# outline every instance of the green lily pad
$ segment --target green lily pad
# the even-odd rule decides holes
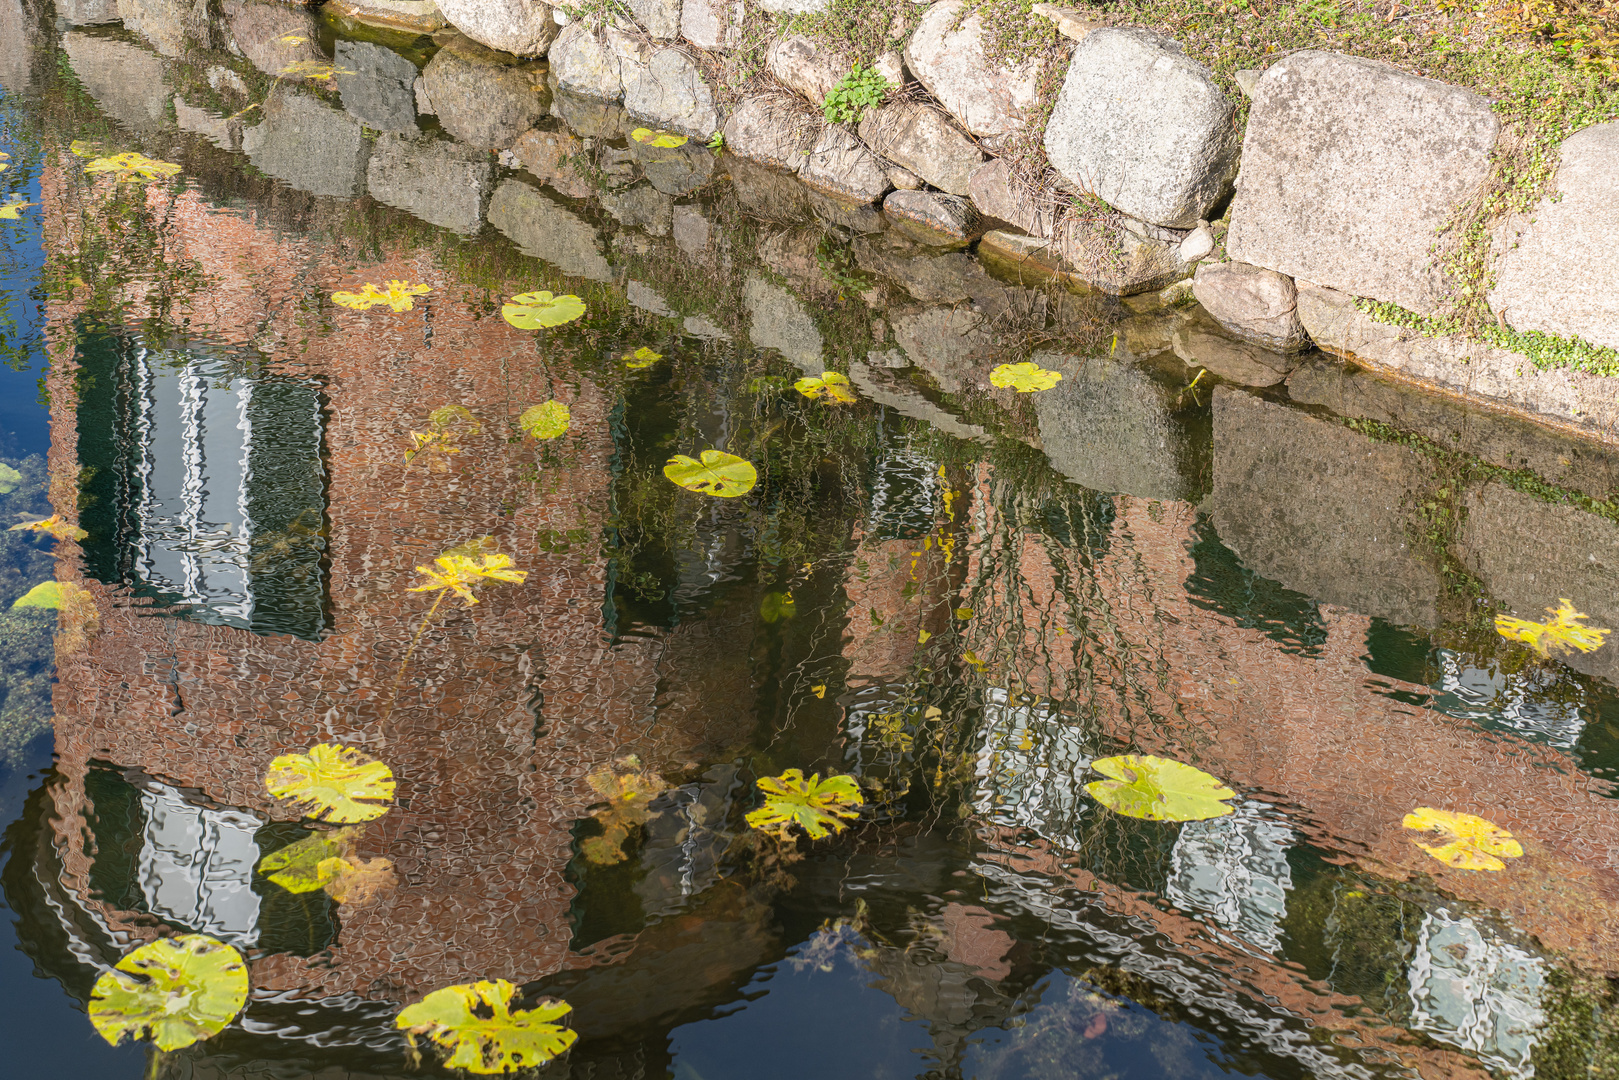
[[[94,985],[88,1008],[90,1022],[109,1043],[116,1046],[126,1035],[135,1040],[149,1039],[162,1051],[176,1050],[213,1036],[229,1024],[244,1006],[250,986],[246,964],[239,952],[224,942],[197,933],[150,942],[122,958],[114,969],[103,973]]]
[[[562,1000],[541,1000],[533,1009],[512,1011],[510,1005],[517,992],[513,984],[502,979],[454,985],[437,990],[399,1012],[395,1025],[406,1032],[414,1048],[416,1035],[423,1035],[450,1052],[443,1065],[479,1074],[497,1074],[538,1067],[562,1054],[577,1040],[577,1032],[552,1022],[570,1013],[572,1007]]]
[[[1087,783],[1086,790],[1105,807],[1123,815],[1151,820],[1181,822],[1207,819],[1232,814],[1233,808],[1221,800],[1233,799],[1236,793],[1217,778],[1192,766],[1156,756],[1131,754],[1098,759],[1092,762],[1092,769],[1111,779]]]
[[[549,440],[559,437],[568,431],[571,421],[571,414],[567,405],[559,401],[552,400],[531,407],[523,412],[518,419],[518,426],[525,433],[539,440]]]
[[[586,305],[580,297],[569,294],[554,296],[548,291],[538,291],[517,295],[503,305],[502,312],[503,318],[512,326],[521,329],[534,329],[555,327],[580,318],[586,311]]]
[[[332,833],[317,833],[272,852],[261,860],[257,869],[271,881],[292,893],[312,892],[324,888],[335,876],[330,861],[341,857],[343,850],[341,835]]]
[[[678,485],[688,490],[725,498],[738,497],[752,490],[757,481],[757,471],[749,461],[735,455],[712,449],[702,450],[700,461],[684,455],[676,455],[669,459],[663,470],[666,477]]]
[[[61,583],[51,580],[35,586],[12,604],[12,609],[23,608],[61,609],[64,596]]]

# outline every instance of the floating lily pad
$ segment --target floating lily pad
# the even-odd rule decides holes
[[[828,404],[850,404],[858,401],[858,397],[853,390],[847,376],[834,371],[826,371],[820,376],[800,378],[793,385],[795,389],[806,397],[823,401]]]
[[[565,1052],[577,1040],[577,1033],[554,1022],[571,1012],[571,1006],[560,1000],[541,1000],[533,1009],[512,1011],[510,1006],[517,989],[504,979],[449,986],[435,991],[401,1011],[395,1022],[415,1047],[415,1036],[422,1035],[450,1052],[442,1064],[478,1074],[495,1074],[535,1068]]]
[[[247,967],[241,955],[232,946],[205,935],[190,934],[151,942],[124,956],[112,970],[104,972],[94,985],[88,1007],[89,1017],[98,1032],[111,1044],[118,1045],[126,1035],[135,1040],[151,1040],[162,1052],[180,1049],[219,1033],[233,1020],[246,1002],[249,986]]]
[[[0,219],[11,220],[21,220],[21,211],[26,208],[35,206],[39,204],[17,197],[0,204]]]
[[[341,306],[355,310],[367,310],[374,306],[385,305],[396,313],[413,310],[413,298],[431,293],[431,286],[400,280],[389,280],[383,289],[370,282],[365,283],[360,292],[338,291],[332,293],[332,300]]]
[[[89,536],[86,531],[63,521],[58,513],[49,517],[34,521],[26,521],[10,527],[9,531],[33,531],[47,534],[61,540],[81,540]]]
[[[1430,833],[1436,842],[1432,844],[1417,842],[1417,846],[1447,866],[1458,869],[1480,871],[1499,871],[1507,868],[1502,858],[1517,858],[1523,855],[1523,848],[1510,832],[1481,817],[1423,807],[1405,815],[1401,824],[1408,830]]]
[[[636,142],[659,148],[677,148],[685,145],[688,141],[688,137],[675,133],[661,130],[657,131],[642,127],[633,130],[630,137]]]
[[[523,432],[539,440],[548,440],[558,438],[569,430],[572,416],[567,405],[559,401],[553,400],[529,408],[519,416],[518,425]]]
[[[668,460],[663,471],[667,478],[685,489],[724,498],[738,497],[752,490],[758,480],[755,467],[747,460],[719,450],[709,449],[701,451],[701,461],[684,455],[676,455]]]
[[[55,610],[62,608],[65,597],[63,584],[53,580],[40,583],[13,602],[12,608],[35,608]]]
[[[806,779],[800,769],[793,768],[776,777],[761,777],[756,785],[767,794],[763,806],[745,815],[749,826],[785,838],[796,824],[812,839],[819,839],[845,828],[845,819],[856,818],[864,801],[855,778],[844,775],[831,775],[823,780],[817,773]]]
[[[586,305],[579,297],[569,294],[554,296],[548,291],[537,291],[517,295],[503,305],[502,312],[503,318],[512,326],[521,329],[534,329],[555,327],[580,318],[586,311]]]
[[[342,832],[332,833],[315,833],[265,856],[257,866],[258,871],[278,886],[292,893],[305,893],[323,889],[334,877],[333,868],[325,864],[334,858],[340,858],[344,847]]]
[[[266,777],[266,788],[273,797],[290,801],[312,818],[342,824],[356,823],[373,819],[387,812],[395,791],[393,775],[386,764],[369,758],[355,749],[336,744],[316,744],[305,754],[282,755],[272,761]]]
[[[993,369],[990,374],[990,381],[993,386],[1000,388],[1010,388],[1022,393],[1041,391],[1054,387],[1063,377],[1060,372],[1044,369],[1031,362],[1023,362],[1015,364],[1002,364]]]
[[[1236,793],[1217,778],[1192,766],[1156,756],[1130,754],[1099,759],[1092,762],[1092,768],[1110,779],[1088,783],[1085,789],[1104,806],[1126,816],[1158,821],[1195,821],[1232,814],[1234,808],[1222,801],[1236,797]]]

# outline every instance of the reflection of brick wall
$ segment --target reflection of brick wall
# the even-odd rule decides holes
[[[595,798],[582,779],[591,768],[633,751],[654,765],[688,761],[705,735],[700,711],[678,730],[652,715],[661,642],[649,637],[609,649],[600,624],[608,568],[591,543],[556,555],[539,549],[536,529],[585,527],[596,538],[607,506],[610,396],[552,352],[541,358],[532,337],[473,307],[426,253],[391,252],[379,263],[361,262],[329,243],[260,228],[250,213],[218,209],[187,193],[169,209],[168,259],[199,262],[212,280],[180,313],[222,343],[260,342],[278,370],[319,378],[328,396],[329,558],[335,632],[320,643],[152,616],[93,582],[102,627],[82,653],[61,657],[56,703],[59,767],[77,793],[92,758],[136,767],[225,804],[286,818],[262,793],[262,774],[272,756],[323,740],[356,744],[389,762],[399,779],[399,807],[368,828],[359,854],[392,858],[403,886],[370,908],[343,911],[339,945],[317,965],[281,955],[255,963],[256,988],[347,991],[407,1000],[439,985],[481,977],[529,980],[568,965],[570,828]],[[488,532],[531,574],[525,586],[491,586],[474,609],[447,600],[411,659],[395,708],[388,709],[396,669],[431,597],[405,591],[419,579],[413,570],[447,547]],[[401,466],[409,432],[440,404],[463,404],[484,424],[448,474]],[[574,431],[545,449],[559,464],[544,471],[540,490],[523,479],[536,448],[507,442],[509,417],[553,395],[571,404]],[[53,500],[72,518],[78,468],[71,364],[52,367]],[[316,311],[316,299],[336,289],[394,277],[432,284],[429,303],[409,313]],[[67,814],[57,833],[73,891],[88,905],[83,821]],[[46,183],[55,249],[71,250],[79,191]],[[69,338],[74,309],[59,303],[51,312],[54,341]],[[82,577],[73,546],[63,545],[62,578]]]

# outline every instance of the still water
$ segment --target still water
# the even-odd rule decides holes
[[[450,41],[370,30],[280,5],[239,4],[218,19],[74,29],[28,2],[3,0],[0,200],[33,203],[0,225],[0,441],[2,525],[59,514],[85,536],[0,531],[1,1027],[10,1076],[383,1077],[442,1074],[432,1058],[412,1066],[393,1017],[435,988],[496,977],[571,1003],[578,1044],[549,1074],[587,1078],[1552,1077],[1613,1075],[1619,938],[1619,645],[1548,660],[1495,632],[1497,613],[1537,620],[1566,597],[1598,627],[1619,627],[1619,453],[1417,393],[1315,353],[1246,380],[1192,310],[1075,293],[810,197],[791,180],[700,147],[648,148],[616,109],[551,93],[542,65],[524,68],[522,125],[571,148],[570,165],[492,153],[442,94],[431,116],[411,88],[424,64],[478,66]],[[85,1014],[94,981],[134,947],[175,932],[203,932],[241,949],[252,969],[246,1010],[219,1036],[161,1055],[102,1041]],[[396,806],[352,838],[357,857],[391,861],[392,886],[345,898],[281,888],[260,864],[317,831],[263,788],[270,760],[337,741],[387,761],[399,781]],[[1099,756],[1161,754],[1214,773],[1237,791],[1230,815],[1182,824],[1121,818],[1086,794]],[[846,833],[778,848],[747,829],[759,779],[792,768],[857,777],[866,808]],[[1401,818],[1422,805],[1481,815],[1521,838],[1525,855],[1496,873],[1450,870],[1415,846]],[[527,578],[434,606],[416,568],[469,541],[509,554]],[[758,485],[736,500],[683,491],[661,473],[668,458],[716,447],[754,462]],[[507,325],[501,303],[535,289],[582,297],[584,318],[537,332]],[[343,308],[331,295],[396,280],[430,287],[407,310]],[[85,171],[94,157],[129,151],[180,166],[177,176],[121,181]],[[992,366],[1032,358],[1065,378],[1034,395],[990,388]],[[827,368],[849,373],[856,403],[805,399],[791,383]],[[538,442],[515,425],[532,404],[567,404],[568,433]],[[59,613],[11,604],[51,578],[88,591]],[[648,787],[646,814],[620,821],[602,794],[621,781]],[[275,77],[287,64],[331,62],[330,78]]]

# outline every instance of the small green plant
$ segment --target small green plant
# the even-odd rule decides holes
[[[829,123],[849,124],[859,122],[869,110],[877,106],[890,89],[888,81],[872,67],[863,67],[857,64],[828,92],[823,105],[823,113]]]
[[[716,130],[705,144],[706,148],[716,151],[720,150],[724,148],[724,137],[721,131]]]

